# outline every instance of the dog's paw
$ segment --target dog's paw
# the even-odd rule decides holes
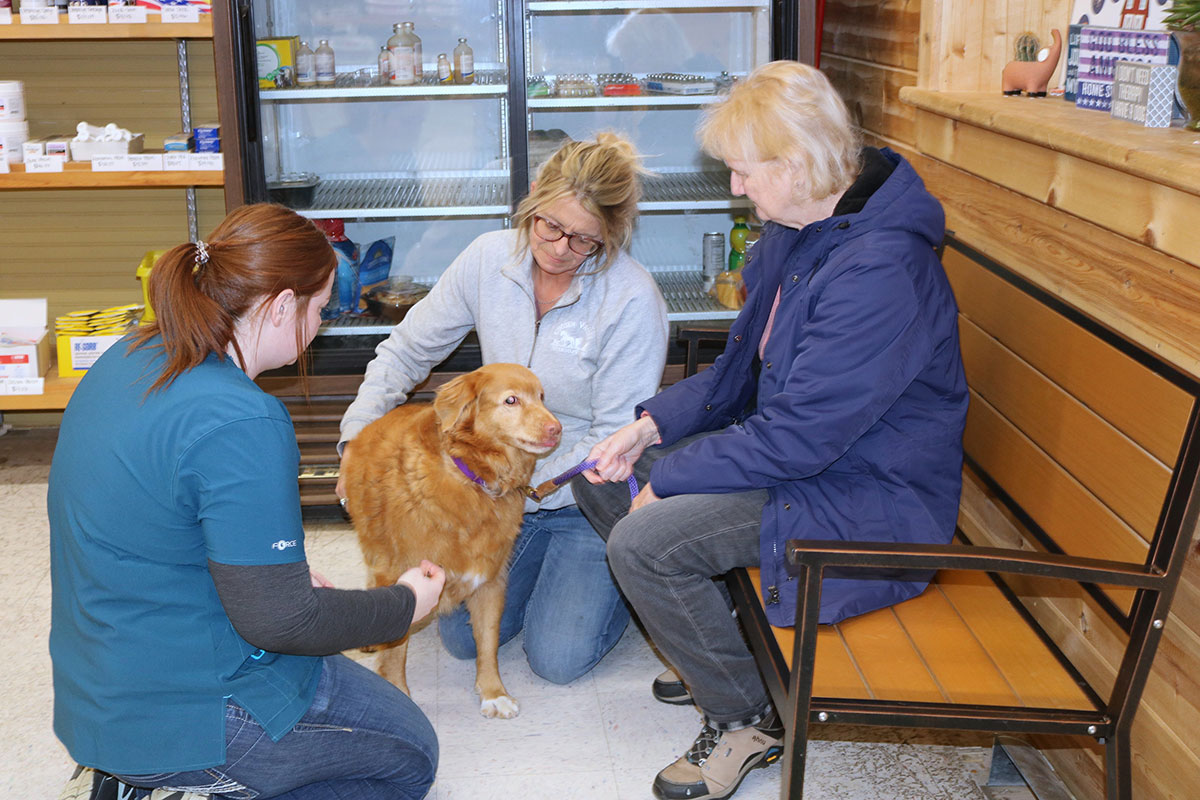
[[[480,710],[482,715],[489,718],[500,718],[509,719],[517,716],[519,712],[519,705],[514,699],[506,695],[501,695],[495,698],[482,700]]]

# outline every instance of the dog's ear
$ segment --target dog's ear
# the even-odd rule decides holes
[[[477,396],[473,373],[469,373],[451,380],[437,391],[433,406],[441,431],[447,432],[459,427],[463,421],[472,417],[476,409]]]

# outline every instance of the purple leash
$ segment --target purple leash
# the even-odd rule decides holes
[[[573,477],[589,469],[593,469],[597,465],[598,461],[593,459],[584,461],[547,482],[556,489]],[[639,494],[639,488],[635,477],[631,474],[627,481],[629,488],[631,502]],[[541,500],[540,491],[536,490],[530,496],[537,500]],[[538,487],[539,490],[546,485],[545,483]]]

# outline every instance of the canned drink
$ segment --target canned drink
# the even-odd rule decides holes
[[[702,274],[709,283],[725,269],[725,237],[723,232],[712,232],[703,234],[702,255]]]

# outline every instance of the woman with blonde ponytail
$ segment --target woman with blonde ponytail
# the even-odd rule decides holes
[[[568,141],[543,165],[515,214],[513,228],[480,235],[446,270],[427,297],[417,303],[377,349],[357,396],[341,422],[342,461],[354,457],[353,439],[365,426],[398,405],[474,328],[478,334],[484,363],[513,362],[529,366],[544,383],[546,405],[564,425],[560,446],[537,463],[534,486],[579,465],[592,446],[631,418],[634,404],[657,391],[665,362],[667,325],[665,305],[652,277],[627,253],[637,215],[642,167],[631,143],[608,132],[591,141]],[[626,627],[630,614],[609,573],[603,543],[577,509],[568,485],[540,501],[527,500],[522,531],[514,547],[501,626],[502,643],[524,630],[524,647],[532,670],[549,681],[566,684],[589,671],[614,645]],[[438,618],[442,642],[454,657],[473,660],[476,651],[467,610]]]
[[[104,353],[83,378],[63,416],[49,481],[55,732],[79,764],[71,797],[93,797],[117,787],[119,797],[175,797],[177,792],[232,798],[423,798],[437,771],[437,739],[427,719],[407,696],[339,652],[398,639],[436,604],[445,576],[429,562],[402,575],[395,586],[362,591],[337,590],[308,569],[297,487],[298,448],[287,408],[253,383],[261,372],[296,362],[314,337],[331,290],[336,259],[323,234],[308,221],[282,206],[261,204],[237,208],[203,241],[178,245],[155,263],[148,291],[158,318]]]

